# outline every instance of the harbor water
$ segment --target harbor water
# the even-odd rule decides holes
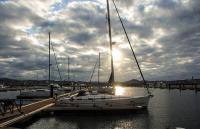
[[[112,114],[83,114],[85,115],[77,114],[67,114],[57,115],[50,115],[43,117],[38,117],[33,121],[29,122],[29,124],[23,125],[19,125],[17,126],[23,129],[163,129],[171,127],[180,127],[188,129],[196,129],[200,128],[200,93],[196,93],[191,90],[185,90],[180,92],[179,90],[155,89],[151,89],[154,96],[150,101],[148,109],[134,112],[123,113],[117,114],[118,113]],[[127,87],[119,90],[119,94],[134,95],[143,95],[146,91],[142,88],[137,88]]]

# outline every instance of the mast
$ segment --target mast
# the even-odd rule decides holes
[[[112,86],[114,82],[114,68],[113,63],[112,48],[112,40],[111,29],[110,14],[109,5],[109,1],[107,0],[107,11],[108,19],[107,17],[108,22],[109,36],[110,49],[111,61],[111,74],[109,80],[109,82]]]
[[[50,60],[50,31],[49,33],[49,79],[48,83],[49,81],[49,87],[50,85],[50,65],[51,67]]]
[[[98,74],[98,85],[100,88],[100,84],[99,82],[100,78],[99,80],[100,76],[100,51],[99,54],[99,61]]]
[[[70,79],[69,74],[69,64],[70,66],[69,59],[70,61],[69,57],[68,55],[68,83]]]
[[[50,60],[51,56],[50,58],[51,51],[50,53],[51,45],[51,40],[50,42],[51,38],[51,33],[49,31],[49,80],[50,92],[50,97],[53,97],[53,87],[50,83],[51,83],[51,77],[50,79],[51,71],[50,73],[51,67],[50,69],[51,65],[51,58]]]

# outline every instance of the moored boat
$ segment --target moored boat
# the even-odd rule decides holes
[[[86,91],[81,90],[76,96],[66,97],[61,99],[57,101],[56,106],[56,107],[61,109],[62,110],[85,110],[83,111],[90,110],[96,110],[100,111],[107,110],[129,110],[136,109],[147,108],[149,101],[150,96],[149,95],[143,96],[121,96],[105,94],[93,94]]]
[[[92,90],[93,91],[88,92],[88,91],[81,90],[77,95],[69,97],[65,97],[60,99],[56,102],[56,108],[62,110],[68,111],[75,110],[81,110],[88,111],[93,110],[97,111],[114,110],[127,110],[136,109],[147,108],[148,106],[149,100],[152,96],[149,90],[147,85],[136,57],[134,52],[132,46],[130,45],[134,58],[136,62],[142,78],[145,86],[146,86],[147,90],[147,94],[142,96],[126,96],[120,95],[120,96],[113,94],[112,93],[114,86],[115,88],[114,69],[113,60],[112,49],[113,41],[112,43],[111,26],[110,17],[109,4],[109,0],[105,0],[107,1],[107,16],[109,32],[110,55],[111,68],[111,72],[107,87],[102,88],[102,87],[96,90],[90,86]],[[130,41],[128,38],[126,31],[121,20],[120,15],[119,17],[121,22],[127,38],[129,42]],[[118,14],[118,11],[115,4],[115,7]],[[107,92],[111,92],[111,94],[107,94]],[[95,67],[97,63],[98,62],[96,62]],[[91,83],[91,78],[90,81]]]

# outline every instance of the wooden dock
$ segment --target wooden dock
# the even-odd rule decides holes
[[[0,129],[5,128],[5,129],[9,129],[10,127],[9,126],[20,121],[24,120],[28,117],[30,117],[35,114],[41,111],[54,105],[55,105],[55,102],[57,98],[65,97],[66,96],[70,96],[75,94],[80,91],[78,90],[74,91],[73,91],[69,93],[64,93],[66,94],[59,95],[53,98],[50,98],[46,99],[36,102],[26,105],[22,106],[20,112],[19,112],[17,108],[15,109],[14,110],[12,114],[6,114],[3,116],[0,116],[0,125]],[[1,117],[3,117],[3,119],[1,119]],[[8,126],[9,128],[7,128]]]
[[[1,128],[0,126],[0,129],[17,129],[19,128],[7,127],[3,127]]]

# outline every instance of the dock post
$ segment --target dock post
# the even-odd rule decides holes
[[[195,84],[195,93],[197,93],[197,84]]]
[[[53,85],[50,85],[50,93],[52,99],[53,97]]]
[[[20,99],[20,108],[19,106],[20,110],[21,112],[22,102],[21,97]]]
[[[169,90],[171,89],[171,85],[167,83],[166,84]]]
[[[185,90],[185,84],[182,85],[182,90]]]

